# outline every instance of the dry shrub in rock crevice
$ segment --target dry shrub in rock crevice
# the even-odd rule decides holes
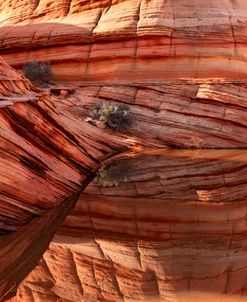
[[[93,123],[94,124],[98,127],[103,128],[107,127],[107,126],[112,129],[120,132],[124,131],[131,121],[129,111],[129,107],[125,104],[120,104],[112,105],[108,103],[103,103],[99,104],[96,104],[93,109],[90,113],[90,115],[86,120]]]
[[[27,78],[36,85],[41,86],[47,86],[51,78],[52,74],[51,67],[49,63],[48,62],[44,63],[39,62],[35,61],[31,61],[33,62],[27,62],[23,67],[23,72],[26,78]]]

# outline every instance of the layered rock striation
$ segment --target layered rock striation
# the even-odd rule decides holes
[[[146,146],[158,147],[187,148],[246,148],[247,137],[246,134],[246,122],[247,106],[246,99],[247,87],[245,84],[233,83],[230,84],[214,83],[193,84],[189,82],[181,83],[175,82],[169,83],[165,82],[158,86],[154,85],[106,85],[78,88],[76,94],[83,104],[83,115],[88,116],[95,103],[125,103],[130,107],[131,125],[127,128],[127,133],[137,145],[141,144],[140,140],[136,141],[136,137],[142,138]]]
[[[47,111],[54,109],[53,107],[49,108],[48,104],[51,99],[48,92],[34,87],[31,83],[22,76],[18,74],[0,58],[0,195],[0,294],[0,300],[2,301],[15,293],[17,286],[35,265],[47,247],[58,226],[73,206],[81,189],[93,177],[93,168],[97,166],[97,160],[90,158],[80,146],[75,143],[68,132],[62,131],[61,126],[53,120]],[[81,163],[84,157],[85,163]]]
[[[165,79],[210,79],[215,78],[225,80],[246,79],[246,19],[247,5],[245,1],[235,1],[227,0],[223,1],[185,0],[175,2],[171,0],[95,1],[56,1],[52,0],[30,1],[16,1],[8,0],[1,4],[0,20],[1,24],[0,33],[1,49],[0,54],[12,65],[20,67],[26,62],[33,59],[37,59],[41,61],[50,61],[57,79],[64,80],[75,80],[95,82],[125,83],[129,81],[141,83],[150,82],[156,83]]]
[[[149,148],[218,148],[247,148],[246,124],[246,19],[247,5],[246,1],[145,0],[59,1],[50,0],[30,1],[8,0],[0,4],[0,55],[11,65],[20,70],[25,63],[32,60],[50,62],[56,82],[44,89],[35,87],[0,58],[0,283],[0,301],[12,296],[19,284],[40,258],[56,230],[75,203],[83,189],[107,160],[129,150],[134,157],[134,169],[129,176],[131,181],[116,188],[103,188],[93,182],[82,195],[73,213],[67,219],[38,266],[22,285],[16,299],[20,301],[130,301],[131,297],[138,299],[155,296],[177,302],[179,292],[200,290],[212,293],[246,295],[245,244],[246,230],[245,153],[229,151],[203,154],[199,152],[149,155],[147,162],[133,153]],[[123,104],[129,105],[131,124],[121,133],[108,128],[103,129],[86,121],[96,103]],[[61,262],[64,268],[59,271]]]
[[[106,186],[106,177],[98,178],[85,189],[71,214],[66,219],[41,261],[20,287],[16,301],[136,301],[154,298],[164,301],[193,301],[214,299],[218,301],[246,301],[246,251],[246,178],[244,174],[246,167],[246,152],[209,152],[185,151],[169,152],[165,151],[135,156],[130,158],[116,159],[118,167],[122,166],[118,186]],[[111,173],[107,180],[114,179]]]

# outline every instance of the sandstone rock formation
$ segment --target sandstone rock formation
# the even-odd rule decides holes
[[[78,193],[85,184],[92,178],[93,172],[87,167],[93,168],[97,163],[88,157],[88,161],[85,160],[85,167],[79,167],[85,153],[81,147],[76,145],[68,132],[62,131],[60,127],[39,104],[48,104],[50,97],[46,92],[34,87],[25,78],[18,74],[0,58],[0,153],[0,234],[0,297],[1,301],[14,293],[18,285],[26,275],[34,266],[47,247],[58,226],[72,207],[77,198]],[[80,157],[76,164],[75,157]]]
[[[164,79],[203,78],[215,78],[237,80],[246,79],[246,25],[247,5],[246,1],[235,1],[231,0],[217,1],[193,0],[123,0],[82,1],[74,0],[42,0],[36,1],[22,0],[7,0],[2,3],[0,11],[1,28],[0,32],[1,48],[0,54],[12,65],[22,66],[24,62],[36,58],[42,61],[51,61],[54,72],[59,80],[102,81],[108,81],[117,83],[129,81],[141,83],[148,82],[156,82]]]
[[[247,101],[245,40],[247,1],[161,0],[55,0],[7,0],[0,3],[0,55],[11,65],[20,71],[24,63],[31,60],[50,61],[54,75],[53,84],[47,89],[37,88],[10,67],[0,58],[0,292],[0,301],[13,295],[20,282],[40,258],[56,230],[75,203],[81,191],[95,175],[98,168],[108,160],[125,151],[137,152],[150,148],[247,148],[246,119]],[[72,215],[68,217],[40,264],[21,286],[17,296],[18,301],[90,301],[113,301],[156,296],[176,301],[180,291],[203,290],[213,293],[231,293],[246,296],[245,243],[246,232],[245,153],[223,152],[208,157],[204,153],[201,159],[191,159],[192,153],[181,157],[175,152],[174,159],[164,155],[175,178],[162,182],[150,172],[169,178],[163,161],[148,167],[148,178],[124,184],[115,189],[100,189],[92,183],[82,195]],[[124,103],[129,106],[132,122],[125,132],[119,133],[110,129],[101,129],[85,121],[95,103]],[[64,264],[64,280],[57,275],[57,262]],[[71,288],[72,296],[67,296],[67,288]],[[191,171],[190,175],[181,177],[187,171]],[[127,257],[123,264],[122,255]]]
[[[199,297],[197,301],[217,301],[246,301],[247,260],[246,249],[246,218],[247,208],[246,199],[247,191],[245,171],[247,168],[246,151],[179,151],[173,152],[167,151],[135,156],[124,160],[126,180],[115,187],[105,187],[94,181],[85,189],[71,214],[68,216],[39,264],[23,283],[18,292],[17,301],[139,301],[146,298],[156,297],[166,301],[193,301],[193,296]]]
[[[177,82],[169,83],[164,82],[158,86],[154,85],[126,85],[122,86],[106,85],[87,87],[77,89],[78,96],[86,110],[90,110],[94,103],[107,102],[122,102],[129,105],[132,118],[132,125],[128,129],[128,135],[132,137],[138,136],[144,140],[146,146],[160,147],[207,148],[246,148],[247,144],[246,123],[247,106],[246,99],[247,88],[246,84],[233,83],[229,84],[192,84],[188,82],[182,84]],[[86,117],[88,115],[88,111],[83,110]],[[138,140],[137,145],[141,144]]]

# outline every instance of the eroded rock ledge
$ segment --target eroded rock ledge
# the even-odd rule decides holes
[[[57,79],[64,80],[96,81],[125,82],[129,80],[141,83],[169,79],[197,78],[202,79],[220,78],[225,80],[246,79],[246,25],[247,5],[242,1],[219,1],[189,0],[177,1],[169,0],[151,1],[141,0],[89,1],[55,1],[49,0],[35,1],[17,1],[14,6],[12,0],[7,0],[2,4],[0,17],[1,23],[0,33],[1,49],[0,53],[12,66],[21,67],[26,61],[36,58],[42,61],[50,61]]]

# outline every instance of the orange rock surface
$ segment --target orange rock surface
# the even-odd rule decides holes
[[[155,297],[165,301],[194,301],[193,296],[197,296],[200,301],[204,298],[208,301],[245,301],[247,273],[245,264],[247,260],[246,249],[246,207],[246,152],[218,151],[175,151],[135,156],[124,161],[124,174],[127,178],[127,182],[121,182],[117,187],[103,187],[101,182],[93,182],[85,189],[71,214],[66,219],[41,261],[20,287],[16,301],[138,301]]]
[[[129,81],[140,83],[161,81],[165,79],[202,78],[219,78],[225,80],[246,79],[246,25],[247,5],[245,1],[235,1],[227,0],[221,1],[189,0],[131,0],[74,1],[51,0],[29,1],[8,0],[1,3],[0,16],[1,25],[0,32],[1,49],[0,54],[12,65],[17,67],[32,59],[37,58],[41,61],[50,61],[57,79],[63,80],[98,81],[119,83]]]
[[[157,296],[166,301],[193,301],[193,297],[187,297],[187,293],[206,292],[206,298],[223,299],[246,299],[246,286],[246,156],[245,152],[223,151],[212,153],[185,153],[178,151],[161,155],[151,155],[147,163],[140,159],[130,182],[122,184],[116,188],[101,188],[93,182],[80,194],[102,164],[126,151],[137,152],[150,148],[243,149],[247,147],[247,115],[246,52],[247,2],[230,0],[100,0],[7,0],[0,3],[0,246],[0,302],[13,296],[18,286],[39,260],[57,229],[78,199],[76,207],[60,229],[40,263],[21,285],[15,299],[19,302],[131,301],[131,299],[150,299]],[[102,129],[86,121],[95,104],[103,102],[113,104],[126,103],[130,110],[131,124],[121,133],[108,128]],[[52,84],[46,88],[37,88],[9,65],[20,71],[25,63],[32,60],[50,62],[54,76]]]

